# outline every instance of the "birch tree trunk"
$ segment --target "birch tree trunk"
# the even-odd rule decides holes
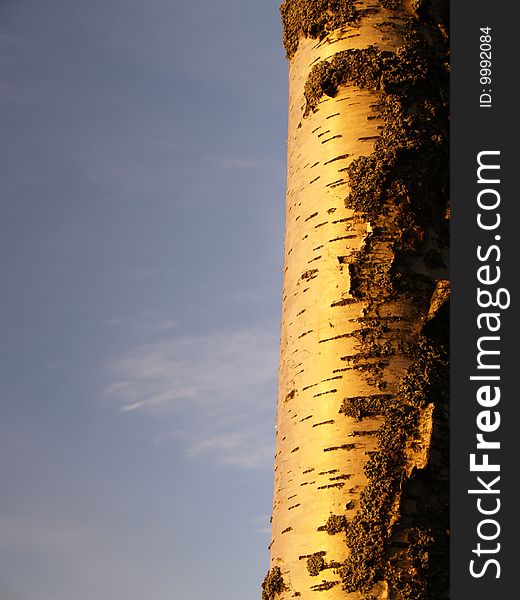
[[[263,584],[263,600],[294,598],[332,600],[373,598],[432,599],[446,597],[448,565],[448,361],[448,157],[447,3],[388,0],[285,0],[281,7],[289,69],[289,107],[285,260],[270,569]]]

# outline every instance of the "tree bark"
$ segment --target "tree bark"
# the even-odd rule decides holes
[[[263,600],[295,598],[334,600],[373,598],[423,599],[446,598],[448,565],[448,403],[448,254],[447,153],[448,133],[447,6],[442,2],[286,0],[283,4],[284,38],[289,60],[289,104],[285,260],[270,569],[263,584]]]

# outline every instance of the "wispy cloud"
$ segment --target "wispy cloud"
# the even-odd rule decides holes
[[[192,459],[202,456],[212,456],[217,462],[247,468],[256,468],[271,464],[273,452],[272,426],[275,398],[276,367],[278,358],[278,341],[276,335],[261,329],[247,329],[194,336],[178,336],[141,345],[114,361],[111,367],[112,381],[105,391],[107,395],[116,400],[122,412],[160,415],[162,423],[184,423],[184,428],[175,427],[160,435],[156,441],[161,445],[170,437],[182,438],[186,445],[186,456]]]

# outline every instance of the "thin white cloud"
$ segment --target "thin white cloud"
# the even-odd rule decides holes
[[[278,338],[263,329],[247,329],[236,331],[193,336],[178,336],[141,345],[115,360],[111,367],[112,381],[106,389],[107,396],[115,399],[122,412],[150,414],[160,416],[162,423],[175,423],[176,427],[158,436],[155,444],[162,444],[172,437],[183,440],[188,458],[194,459],[209,455],[218,463],[247,468],[256,468],[271,465],[273,454],[273,438],[272,431],[275,397],[276,368],[278,360]],[[178,422],[185,426],[179,430]]]
[[[247,330],[236,332],[172,338],[142,345],[117,360],[112,367],[116,379],[107,390],[108,394],[122,399],[122,410],[143,410],[148,411],[167,410],[184,401],[193,401],[211,406],[220,413],[219,406],[229,408],[229,403],[251,403],[249,397],[257,392],[259,387],[271,383],[275,375],[278,355],[278,344],[271,334],[261,330]],[[224,405],[216,401],[224,401]]]

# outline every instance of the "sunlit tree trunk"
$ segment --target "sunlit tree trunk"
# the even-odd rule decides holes
[[[263,584],[263,600],[392,598],[432,600],[445,597],[448,582],[447,507],[448,479],[447,424],[448,207],[447,196],[447,7],[441,2],[286,0],[282,6],[285,45],[289,61],[289,106],[285,260],[270,569]]]

